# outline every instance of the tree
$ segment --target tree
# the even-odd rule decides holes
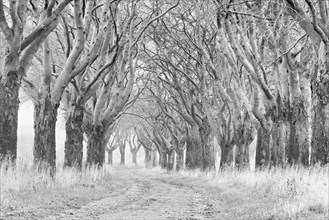
[[[128,138],[129,145],[130,147],[130,151],[132,155],[132,163],[136,165],[137,165],[137,154],[141,146],[141,144],[138,140],[137,138],[137,134],[133,133],[135,134],[132,134],[132,136]],[[136,129],[135,130],[136,132]]]
[[[85,48],[79,60],[81,64],[75,71],[81,72],[72,81],[71,86],[67,87],[64,99],[66,114],[66,130],[65,153],[65,166],[71,166],[74,164],[80,168],[82,164],[82,157],[75,157],[82,154],[83,120],[85,116],[85,104],[96,92],[100,85],[100,81],[105,78],[109,74],[113,68],[121,50],[119,50],[120,37],[117,28],[117,9],[118,5],[116,2],[104,1],[102,13],[97,15],[101,21],[101,25],[91,18],[96,6],[96,1],[88,1],[85,12],[84,25],[85,45],[92,45],[92,48]],[[68,24],[63,19],[64,33],[64,37],[67,42],[66,51],[71,51],[71,38],[73,37],[68,30]],[[121,35],[124,35],[127,30],[122,30]]]
[[[320,161],[322,163],[328,163],[329,153],[328,147],[329,145],[329,136],[328,138],[329,131],[328,122],[329,118],[328,113],[329,103],[328,105],[329,79],[329,36],[328,17],[329,5],[327,1],[317,0],[317,8],[313,1],[307,0],[302,1],[286,0],[286,7],[290,16],[299,22],[299,26],[304,30],[308,37],[312,40],[313,50],[316,55],[315,61],[312,62],[312,68],[313,72],[311,73],[312,83],[312,90],[315,109],[314,113],[312,147],[312,162]]]
[[[45,39],[56,27],[62,12],[72,0],[65,0],[56,5],[56,1],[46,1],[42,7],[32,0],[28,6],[28,1],[10,1],[9,7],[6,7],[4,1],[0,0],[0,25],[1,31],[4,35],[6,40],[6,52],[3,64],[1,68],[0,82],[0,153],[2,158],[7,156],[11,159],[15,160],[17,155],[17,127],[19,100],[19,90],[24,76],[30,67],[32,59],[40,46]],[[32,13],[36,21],[36,25],[30,24],[28,17]]]
[[[85,131],[88,137],[87,156],[87,163],[102,166],[104,159],[104,145],[107,141],[105,135],[107,131],[120,116],[129,101],[135,79],[136,71],[136,65],[138,62],[138,54],[139,50],[138,43],[143,34],[150,24],[163,16],[169,11],[176,7],[178,3],[172,6],[171,6],[162,13],[156,16],[155,17],[153,11],[147,10],[148,6],[145,2],[146,9],[148,13],[145,18],[138,18],[137,9],[137,3],[133,3],[129,8],[128,14],[130,15],[126,25],[128,32],[123,36],[125,40],[121,46],[122,47],[122,51],[113,70],[105,77],[100,86],[98,91],[93,96],[86,104],[87,105],[86,110],[89,112],[86,116],[84,122]],[[140,28],[138,30],[135,25],[136,25]]]
[[[59,62],[63,62],[58,72],[54,62],[51,58],[52,52],[55,48],[51,48],[50,42],[53,42],[52,46],[54,47],[55,43],[54,41],[55,37],[46,39],[43,46],[43,58],[42,63],[43,65],[40,84],[34,80],[30,80],[27,86],[24,87],[25,91],[29,94],[33,101],[35,110],[34,125],[34,157],[35,163],[46,163],[50,168],[51,173],[54,173],[56,165],[56,154],[55,129],[57,117],[57,113],[63,93],[71,81],[85,70],[85,68],[93,63],[101,47],[101,43],[106,33],[104,29],[105,24],[102,25],[103,29],[99,31],[99,35],[97,36],[98,42],[93,43],[88,53],[88,57],[82,61],[81,56],[85,50],[91,19],[91,11],[95,1],[89,1],[85,11],[82,0],[75,0],[73,6],[73,10],[74,33],[75,39],[71,49],[69,45],[66,60],[59,59]],[[74,154],[70,153],[74,157],[70,160],[65,159],[65,164],[71,166],[75,165],[77,168],[81,168],[82,154],[82,150],[83,132],[77,138],[72,132],[67,135],[73,135],[72,139],[78,143],[76,148],[82,149]],[[74,122],[81,123],[83,118],[81,111],[75,113],[78,119]],[[58,47],[63,49],[60,38],[58,40]],[[64,30],[67,24],[64,18],[62,18]],[[66,155],[70,155],[69,151],[66,147]],[[110,7],[107,4],[103,8]],[[51,77],[55,74],[55,78]]]
[[[114,132],[111,136],[107,146],[106,149],[105,149],[108,155],[108,164],[112,165],[113,163],[113,151],[117,149],[118,148],[120,144],[119,145],[121,138],[122,140],[122,133],[121,136],[118,132]]]

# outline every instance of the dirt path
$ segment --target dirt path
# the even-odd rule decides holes
[[[149,172],[139,168],[117,168],[113,174],[112,182],[121,182],[125,184],[125,190],[120,194],[113,194],[106,198],[89,203],[79,209],[69,209],[64,212],[56,215],[48,216],[43,219],[213,219],[216,212],[213,207],[213,201],[210,201],[210,197],[203,194],[192,187],[179,182],[172,179],[168,179],[166,174],[161,175],[156,173]]]
[[[254,219],[263,219],[263,214],[257,214],[257,209],[252,208],[253,202],[245,201],[239,197],[246,198],[244,190],[250,193],[250,189],[246,189],[235,187],[233,191],[228,188],[212,187],[207,183],[202,181],[170,174],[152,172],[139,168],[117,168],[113,174],[112,184],[120,185],[122,183],[121,193],[113,192],[104,199],[91,202],[78,209],[69,209],[55,215],[48,216],[44,219],[141,219],[238,219],[246,219],[250,217]],[[258,213],[264,213],[260,209]],[[258,204],[259,209],[262,205]]]
[[[83,219],[87,220],[92,219],[122,219],[126,220],[143,219],[183,219],[187,220],[198,219],[277,219],[286,219],[277,215],[280,205],[275,197],[265,197],[257,192],[256,189],[240,185],[220,185],[212,186],[208,181],[188,177],[184,177],[177,174],[162,173],[158,171],[150,171],[143,168],[119,167],[114,169],[111,179],[107,182],[100,186],[95,186],[89,189],[76,189],[60,193],[55,196],[47,206],[43,205],[36,205],[20,210],[5,215],[2,219],[43,219],[47,220],[60,219],[68,220]]]

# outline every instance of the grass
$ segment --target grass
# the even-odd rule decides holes
[[[8,162],[3,162],[0,166],[0,204],[2,208],[7,208],[17,196],[27,193],[35,193],[61,189],[77,185],[92,186],[101,180],[106,180],[111,178],[111,169],[108,165],[100,169],[93,167],[84,168],[80,171],[73,168],[64,168],[60,164],[57,168],[54,178],[51,177],[46,169],[40,169],[40,167],[35,167],[23,161],[18,161],[16,166]]]
[[[219,185],[223,184],[232,186],[240,184],[252,187],[265,196],[275,197],[280,204],[280,209],[276,210],[280,213],[283,209],[284,216],[291,219],[295,219],[302,213],[320,214],[318,215],[328,216],[328,211],[329,207],[328,200],[329,193],[328,176],[329,167],[314,166],[309,168],[292,167],[286,168],[277,168],[257,170],[256,172],[251,172],[247,169],[243,170],[233,170],[229,168],[221,170],[217,173],[213,172],[203,172],[199,170],[187,171],[180,171],[179,175],[195,178],[201,178],[207,180],[212,185]]]
[[[204,180],[213,186],[225,186],[233,190],[240,185],[246,186],[261,195],[268,198],[275,198],[280,207],[276,210],[271,210],[269,215],[273,215],[273,219],[277,219],[279,215],[289,219],[297,219],[301,213],[310,213],[310,217],[316,215],[328,216],[328,200],[329,192],[328,177],[329,167],[314,166],[309,168],[291,167],[283,169],[284,168],[261,169],[251,173],[248,169],[242,170],[234,170],[230,168],[222,169],[218,173],[212,172],[205,172],[198,170],[184,170],[172,175],[178,175],[184,177],[192,178],[196,180]],[[105,165],[101,170],[94,167],[84,168],[80,171],[73,169],[58,167],[55,177],[51,178],[47,171],[29,165],[23,161],[19,161],[16,167],[9,163],[4,163],[0,165],[0,206],[8,209],[15,199],[19,198],[24,194],[30,195],[35,193],[40,195],[52,191],[56,192],[59,189],[74,187],[78,185],[83,186],[92,187],[98,182],[102,180],[107,180],[111,178],[111,167]],[[167,172],[157,167],[150,169],[145,169],[145,172],[154,172],[158,173]],[[267,209],[263,212],[269,212]],[[263,219],[269,219],[268,217]]]

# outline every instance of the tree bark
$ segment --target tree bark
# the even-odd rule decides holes
[[[184,148],[178,147],[177,147],[175,151],[176,151],[176,170],[178,171],[183,169],[184,165]]]
[[[113,165],[113,151],[109,150],[107,150],[108,158],[108,163],[109,165]]]
[[[5,75],[8,75],[6,82],[3,82],[0,74],[0,161],[6,158],[12,160],[16,160],[17,156],[17,131],[19,100],[19,84],[17,81],[18,76],[16,71],[10,71]]]
[[[125,150],[126,146],[124,142],[123,145],[122,143],[119,147],[120,153],[120,165],[125,165]]]
[[[220,167],[224,167],[228,162],[228,159],[229,151],[233,148],[227,144],[222,144],[221,146],[220,144],[221,150],[221,156],[220,163]]]
[[[92,127],[91,131],[88,135],[87,152],[87,164],[90,165],[95,165],[99,168],[103,166],[104,161],[105,157],[105,151],[106,143],[105,136],[105,132],[102,126],[98,125]]]
[[[157,152],[156,150],[153,150],[150,152],[151,156],[151,163],[152,167],[156,167],[158,165]]]
[[[159,152],[159,163],[160,167],[164,169],[167,168],[168,164],[168,154],[164,152]]]
[[[325,164],[329,163],[329,45],[325,45],[324,46],[322,42],[318,53],[319,57],[319,70],[317,74],[318,75],[316,80],[314,80],[312,85],[313,91],[312,89],[314,100],[314,113],[313,128],[312,145],[312,149],[311,160],[313,164],[317,162],[321,164]]]
[[[73,167],[80,169],[82,168],[83,148],[83,131],[82,126],[84,113],[83,112],[83,108],[81,107],[76,106],[69,114],[65,126],[66,130],[65,153],[65,155],[64,166]]]
[[[149,167],[151,164],[151,151],[148,149],[144,147],[144,155],[145,155],[144,159],[144,163],[146,167]]]
[[[311,133],[310,125],[311,127],[311,122],[309,118],[311,113],[306,109],[308,108],[307,104],[304,100],[296,99],[293,103],[290,120],[290,125],[291,129],[290,136],[290,147],[288,151],[287,159],[290,164],[296,164],[309,165],[309,150],[311,147],[311,136],[310,131]]]
[[[137,165],[137,152],[132,152],[132,163],[136,165]]]
[[[270,139],[271,133],[262,128],[259,128],[258,131],[258,135],[256,151],[256,165],[257,167],[268,166],[270,163],[271,158]]]
[[[186,168],[189,169],[203,168],[202,153],[202,148],[200,145],[200,141],[196,138],[191,136],[187,138],[186,147]]]
[[[329,163],[329,104],[325,104],[323,105],[319,103],[315,106],[314,111],[313,131],[312,146],[312,152],[311,163],[314,164],[318,162],[319,163],[323,165]]]
[[[34,102],[34,149],[33,153],[34,159],[34,163],[41,166],[45,165],[50,169],[50,173],[52,176],[55,172],[56,166],[56,141],[55,136],[56,131],[57,111],[60,104],[53,105],[51,102],[49,96],[43,100],[39,100]]]
[[[168,161],[168,170],[173,170],[174,168],[175,151],[173,149],[171,152],[167,153]]]
[[[276,140],[277,142],[275,158],[276,165],[282,165],[284,168],[286,165],[286,157],[287,143],[289,143],[289,139],[290,133],[289,135],[290,129],[290,124],[287,122],[281,121],[277,123],[277,138]]]

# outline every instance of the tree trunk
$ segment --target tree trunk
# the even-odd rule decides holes
[[[221,156],[220,163],[220,167],[224,167],[226,163],[227,164],[228,163],[228,159],[229,151],[231,150],[231,146],[230,146],[227,144],[222,144],[221,146],[220,144],[221,150]]]
[[[311,107],[312,103],[311,98],[311,91],[310,80],[307,75],[307,72],[300,72],[296,70],[291,70],[290,77],[290,101],[291,99],[290,108],[289,120],[291,129],[290,132],[290,147],[287,155],[288,163],[292,164],[296,164],[309,165],[309,151],[311,147]]]
[[[123,145],[122,143],[119,147],[120,153],[120,165],[125,165],[125,149],[126,147],[124,142]]]
[[[202,148],[200,145],[200,141],[196,140],[198,139],[192,136],[187,138],[186,147],[186,167],[187,169],[191,169],[202,168],[203,166],[202,153]]]
[[[83,112],[83,108],[81,107],[74,107],[73,111],[69,113],[65,126],[66,130],[65,152],[65,156],[64,165],[70,167],[74,166],[75,167],[79,169],[83,168],[82,167],[83,149],[83,131],[82,126],[84,113]]]
[[[271,157],[270,159],[271,155],[270,150],[271,152],[270,145],[270,139],[271,133],[262,128],[259,128],[258,131],[258,135],[256,151],[256,167],[268,166],[270,163]]]
[[[290,137],[289,130],[290,130],[289,123],[287,122],[281,121],[277,123],[276,138],[276,140],[273,140],[276,142],[275,153],[275,165],[282,165],[284,168],[286,165],[286,155],[287,143],[289,143],[289,135]]]
[[[87,164],[90,165],[95,165],[99,168],[103,166],[104,161],[105,157],[105,151],[106,143],[105,136],[105,132],[102,126],[98,125],[92,127],[91,131],[88,135],[87,152]]]
[[[151,151],[149,149],[145,148],[144,149],[144,155],[145,155],[144,159],[144,163],[146,167],[149,167],[151,164]]]
[[[215,156],[214,145],[210,144],[208,138],[205,140],[204,140],[202,145],[203,149],[203,167],[202,165],[203,170],[213,170],[215,167]]]
[[[11,160],[16,160],[17,156],[17,127],[18,119],[19,97],[19,84],[17,81],[18,76],[16,71],[10,71],[6,74],[8,75],[6,82],[3,82],[1,74],[0,75],[0,160],[7,158]]]
[[[156,150],[152,150],[151,152],[150,150],[151,158],[151,163],[152,167],[156,167],[158,165],[157,152]]]
[[[107,150],[108,159],[108,163],[109,165],[113,165],[113,151],[109,150]]]
[[[167,168],[168,164],[168,154],[164,152],[159,152],[159,163],[160,167],[164,169]]]
[[[167,154],[168,160],[168,170],[173,170],[174,168],[175,151],[173,150]]]
[[[242,144],[236,145],[236,149],[237,153],[236,158],[236,162],[235,166],[238,167],[244,167],[246,164],[246,160],[245,156],[246,152],[245,145],[244,143]]]
[[[132,163],[136,165],[137,165],[137,152],[132,152]]]
[[[51,175],[53,175],[55,171],[56,167],[56,138],[55,140],[56,131],[57,111],[59,106],[58,104],[54,105],[50,102],[50,98],[48,97],[43,100],[37,101],[34,102],[34,149],[33,153],[34,159],[35,164],[40,165],[44,165],[49,166]]]
[[[215,167],[215,148],[213,144],[211,144],[211,127],[210,125],[207,117],[204,117],[202,120],[202,126],[199,130],[200,135],[201,139],[202,154],[203,162],[202,169],[205,170],[213,170]]]
[[[315,163],[325,164],[329,163],[329,45],[321,43],[319,47],[318,56],[318,65],[319,67],[316,78],[312,82],[312,87],[314,111],[313,129],[312,144],[311,162],[314,164]]]
[[[184,165],[184,148],[177,147],[176,150],[176,170],[178,171],[183,169]]]
[[[312,155],[311,162],[314,164],[318,162],[323,165],[329,163],[329,104],[320,104],[320,103],[315,107],[314,112],[313,130],[312,147]]]
[[[288,158],[288,163],[293,164],[297,164],[308,165],[308,160],[309,156],[308,153],[310,146],[310,142],[311,138],[309,133],[310,131],[308,123],[308,116],[304,115],[305,107],[303,102],[298,101],[294,102],[293,109],[291,113],[290,125],[291,129],[290,136],[290,147],[288,151],[287,160]]]

